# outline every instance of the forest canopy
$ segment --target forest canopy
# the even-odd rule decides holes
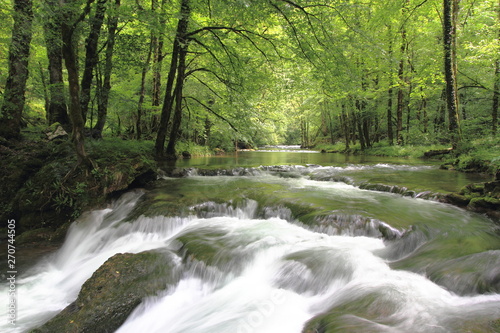
[[[155,153],[158,158],[174,158],[180,153],[176,148],[179,142],[189,142],[229,151],[240,143],[250,146],[269,144],[299,144],[307,148],[322,143],[342,143],[345,149],[357,144],[364,150],[383,140],[389,145],[448,144],[455,148],[462,142],[481,136],[497,136],[500,87],[500,0],[409,0],[387,1],[333,0],[84,0],[44,1],[15,0],[0,3],[0,79],[1,109],[0,137],[16,140],[24,127],[45,127],[58,122],[72,137],[80,162],[88,163],[83,142],[86,137],[118,136],[130,139],[155,141]]]

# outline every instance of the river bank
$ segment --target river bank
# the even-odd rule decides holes
[[[1,221],[0,228],[6,228],[4,221],[16,219],[20,243],[31,243],[39,241],[59,242],[63,240],[68,225],[84,211],[105,205],[110,199],[126,190],[144,186],[157,179],[157,173],[178,177],[186,175],[182,167],[167,169],[153,160],[151,152],[153,148],[151,143],[112,139],[87,142],[87,149],[98,168],[89,172],[84,170],[73,170],[76,161],[71,144],[65,140],[48,141],[44,140],[24,142],[12,145],[0,144],[0,154],[3,173],[0,180],[2,187],[0,202]],[[470,184],[452,193],[433,193],[426,196],[476,212],[486,214],[498,222],[500,218],[500,184],[498,172],[490,181]],[[373,190],[397,193],[404,195],[413,195],[415,189],[388,183],[365,183],[362,188]],[[218,170],[206,171],[207,174],[233,174],[233,166]],[[198,148],[193,154],[207,151]],[[456,169],[448,164],[448,169]]]

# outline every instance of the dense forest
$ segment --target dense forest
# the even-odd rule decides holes
[[[284,143],[306,146],[341,143],[346,150],[356,145],[363,150],[381,142],[390,145],[444,144],[454,148],[479,137],[495,138],[497,133],[500,80],[500,2],[496,0],[400,0],[396,1],[288,0],[179,0],[75,0],[53,1],[13,0],[0,3],[1,30],[0,91],[2,98],[0,136],[7,140],[19,138],[24,128],[42,128],[57,122],[70,134],[80,161],[89,164],[84,143],[85,139],[115,136],[138,140],[154,140],[156,158],[176,158],[178,143],[190,143],[228,151],[240,144],[248,146]]]

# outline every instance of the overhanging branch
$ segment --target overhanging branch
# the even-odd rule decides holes
[[[216,113],[213,109],[206,105],[202,102],[196,98],[191,96],[188,96],[184,98],[187,98],[192,99],[198,103],[217,117],[226,122],[235,132],[239,132],[235,126],[228,120],[224,117]]]

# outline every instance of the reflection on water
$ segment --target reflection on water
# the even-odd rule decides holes
[[[283,150],[282,146],[277,149],[272,148],[256,151],[242,151],[232,154],[218,156],[200,157],[176,161],[176,166],[180,168],[207,168],[211,169],[220,168],[253,167],[275,165],[317,165],[331,168],[332,172],[336,172],[352,178],[358,184],[364,182],[403,186],[416,191],[453,192],[460,190],[465,185],[476,182],[487,181],[492,177],[485,175],[471,174],[439,169],[440,162],[419,159],[340,154],[336,153],[322,153],[315,151],[304,151],[300,149],[290,150]]]

